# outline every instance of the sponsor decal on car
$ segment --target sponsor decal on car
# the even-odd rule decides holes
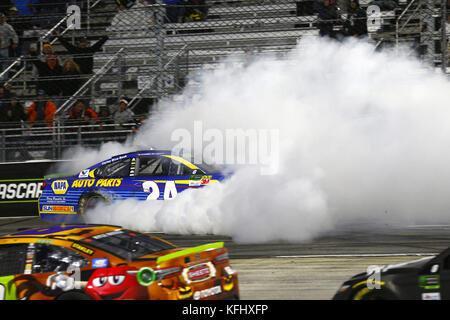
[[[204,265],[203,266],[191,268],[188,272],[188,277],[189,279],[194,281],[197,280],[208,278],[210,274],[210,270],[208,266]]]
[[[94,185],[95,181],[95,179],[84,179],[82,180],[77,180],[73,181],[72,185],[70,186],[73,188],[82,188],[91,187]]]
[[[71,247],[88,255],[93,255],[95,251],[89,248],[83,246],[77,243],[73,243]]]
[[[84,170],[82,170],[79,175],[78,177],[81,178],[85,178],[89,177],[89,174],[90,170],[88,169]]]
[[[206,298],[210,296],[217,295],[222,293],[222,289],[220,285],[216,286],[214,286],[214,287],[195,292],[193,298],[196,300],[203,299],[201,298]]]
[[[441,300],[441,297],[439,292],[431,292],[427,293],[422,293],[422,300]]]
[[[67,180],[56,180],[52,182],[51,187],[54,193],[57,194],[65,194],[67,191],[69,187]]]
[[[419,287],[429,290],[436,289],[440,289],[440,276],[438,275],[423,275],[419,277]]]
[[[66,214],[74,213],[74,206],[70,206],[54,205],[44,205],[43,204],[41,213],[54,213],[63,214],[68,213]]]
[[[92,262],[92,268],[106,268],[108,266],[109,262],[110,261],[106,258],[103,259],[99,258],[97,259],[93,259]]]
[[[201,180],[201,185],[205,185],[209,183],[212,177],[211,175],[206,175],[202,177]]]
[[[215,268],[214,267],[211,262],[207,262],[209,263],[199,264],[195,265],[187,269],[184,269],[182,274],[186,282],[189,284],[193,282],[198,282],[203,281],[215,276],[216,272]]]

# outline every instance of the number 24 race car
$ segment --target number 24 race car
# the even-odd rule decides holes
[[[90,225],[67,225],[22,231],[0,237],[0,300],[28,299],[33,300],[83,300],[160,299],[164,300],[239,299],[239,291],[237,273],[229,266],[228,253],[221,242],[201,245],[196,247],[183,249],[159,238],[114,226]]]
[[[40,217],[47,220],[70,222],[74,223],[84,221],[86,211],[100,202],[110,203],[114,201],[132,198],[139,200],[171,200],[176,198],[177,194],[189,188],[201,188],[211,183],[215,183],[223,180],[225,175],[202,164],[202,168],[179,156],[175,156],[169,151],[156,151],[152,150],[135,152],[116,156],[92,166],[72,176],[47,178],[43,184],[43,191],[39,201],[39,209]]]

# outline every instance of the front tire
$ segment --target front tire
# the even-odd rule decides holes
[[[63,293],[56,298],[56,300],[93,300],[90,296],[82,292],[78,291],[73,291],[69,292]]]

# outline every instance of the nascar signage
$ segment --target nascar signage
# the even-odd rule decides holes
[[[32,161],[24,162],[4,163],[0,164],[0,217],[29,216],[36,216],[39,214],[38,209],[38,199],[42,194],[44,175],[48,173],[52,165],[54,165],[55,161]],[[68,186],[63,183],[55,183],[55,195],[64,194],[64,190],[67,190]],[[70,208],[57,208],[62,212],[67,212]]]

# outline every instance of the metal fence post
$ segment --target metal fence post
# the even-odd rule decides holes
[[[90,9],[91,5],[90,4],[90,0],[86,0],[87,10],[87,23],[86,25],[87,33],[91,32],[90,31]]]
[[[155,25],[156,47],[156,71],[157,75],[156,80],[156,95],[158,100],[162,97],[163,93],[163,81],[164,59],[164,52],[165,30],[164,24],[165,10],[165,6],[162,0],[157,0],[157,6],[155,12]]]
[[[6,162],[6,131],[4,130],[2,130],[2,145],[1,160],[2,162]]]
[[[429,66],[434,67],[435,45],[433,36],[435,33],[435,23],[433,14],[435,8],[435,4],[434,0],[424,0],[425,2],[422,13],[425,30],[421,33],[423,37],[423,42],[426,46],[426,50],[424,60]]]
[[[116,64],[117,68],[117,93],[118,99],[121,99],[123,92],[123,86],[122,82],[124,79],[123,80],[122,59],[122,53],[120,52],[117,58]]]

